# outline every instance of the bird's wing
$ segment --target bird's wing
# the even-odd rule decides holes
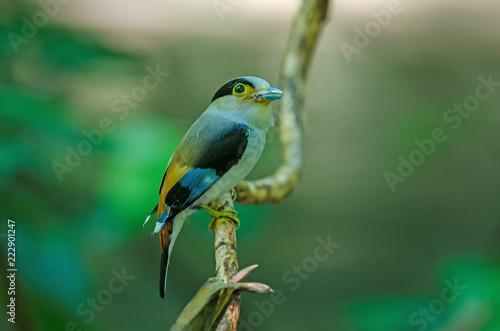
[[[170,160],[160,187],[160,199],[158,209],[160,219],[165,210],[169,208],[170,217],[174,216],[190,206],[231,168],[239,162],[244,153],[248,143],[249,129],[245,124],[233,123],[222,128],[211,128],[202,132],[188,132]]]
[[[175,226],[171,220],[182,211],[196,203],[197,199],[201,196],[221,178],[228,170],[239,162],[245,152],[248,142],[249,128],[242,124],[233,123],[222,128],[207,127],[205,131],[198,131],[195,126],[189,130],[169,162],[160,187],[160,200],[158,206],[158,220],[156,224],[155,232],[160,232],[160,244],[162,252],[160,276],[160,294],[163,299],[169,258],[175,238]]]

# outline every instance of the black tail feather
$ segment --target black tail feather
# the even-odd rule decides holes
[[[167,269],[169,253],[168,252],[169,248],[167,245],[163,250],[161,256],[160,277],[159,290],[161,298],[163,299],[164,297],[165,292],[166,284],[165,282]]]

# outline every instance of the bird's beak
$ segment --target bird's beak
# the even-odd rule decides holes
[[[263,90],[261,90],[253,94],[254,99],[258,102],[261,101],[261,102],[266,100],[269,101],[274,101],[279,99],[283,96],[283,92],[282,91],[278,89],[273,87],[270,87]]]

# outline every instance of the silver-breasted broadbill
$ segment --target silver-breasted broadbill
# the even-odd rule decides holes
[[[244,179],[256,164],[264,148],[266,135],[273,122],[273,114],[269,103],[282,97],[283,93],[261,78],[247,76],[233,79],[224,84],[214,95],[208,107],[188,130],[170,159],[159,188],[159,202],[147,218],[145,224],[157,211],[159,216],[153,233],[159,233],[161,250],[160,295],[163,299],[165,293],[168,265],[174,244],[186,217],[195,210],[202,208],[214,215],[218,214],[206,205],[233,188]],[[238,223],[234,213],[229,213],[232,218]]]

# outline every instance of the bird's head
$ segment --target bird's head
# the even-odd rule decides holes
[[[242,120],[253,126],[259,127],[272,126],[273,122],[272,112],[270,107],[270,103],[281,98],[284,93],[276,88],[270,86],[268,82],[258,77],[246,76],[233,79],[224,84],[213,96],[211,105],[220,112],[223,112],[228,117]]]

